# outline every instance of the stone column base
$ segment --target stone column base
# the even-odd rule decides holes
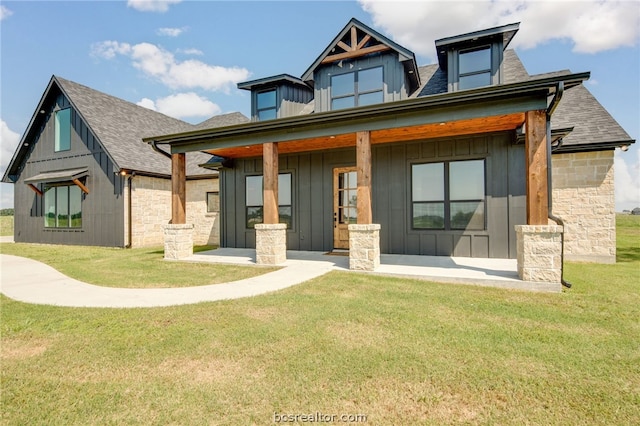
[[[256,263],[266,265],[277,265],[286,262],[286,234],[287,224],[255,224],[256,238]]]
[[[164,259],[169,260],[178,260],[190,257],[193,253],[193,234],[194,224],[169,224],[164,226]]]
[[[525,281],[559,283],[561,282],[562,274],[562,241],[563,227],[558,225],[517,225],[515,228],[517,240],[517,264],[518,274],[521,279]]]
[[[379,236],[381,225],[377,224],[353,224],[348,225],[349,235],[349,266],[351,270],[374,271],[380,264],[380,247]]]

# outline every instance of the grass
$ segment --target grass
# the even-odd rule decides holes
[[[259,268],[243,266],[196,263],[173,262],[163,261],[163,248],[122,249],[98,247],[69,246],[11,243],[0,244],[0,252],[36,259],[53,267],[68,276],[92,284],[111,287],[138,288],[159,288],[196,286],[229,282],[252,277],[276,270],[279,268]],[[194,247],[194,252],[215,248],[211,246]]]
[[[565,275],[574,287],[561,294],[542,294],[335,272],[280,292],[247,299],[156,309],[77,309],[29,305],[1,298],[1,424],[229,424],[274,424],[274,414],[366,414],[367,424],[558,424],[640,425],[640,255],[638,249],[640,217],[620,219],[618,228],[619,264],[569,264]]]
[[[0,216],[0,236],[12,236],[13,234],[14,222],[14,216]]]

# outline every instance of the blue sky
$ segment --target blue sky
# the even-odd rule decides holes
[[[530,74],[569,69],[574,72],[591,71],[591,80],[585,85],[635,140],[640,134],[640,1],[532,1],[528,0],[387,2],[371,1],[188,1],[131,0],[102,2],[76,1],[0,1],[0,173],[4,171],[50,79],[53,74],[196,124],[216,114],[238,111],[249,116],[250,102],[247,92],[235,88],[238,82],[285,73],[300,76],[353,16],[415,52],[419,65],[435,63],[434,39],[515,22],[521,22],[519,31],[512,43]],[[616,208],[620,210],[640,206],[640,148],[638,143],[624,153],[615,152]],[[13,207],[13,190],[11,184],[1,184],[0,208]]]

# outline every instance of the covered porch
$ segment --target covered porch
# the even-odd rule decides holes
[[[526,225],[519,225],[517,273],[524,281],[560,282],[561,254],[558,250],[562,228],[558,226],[548,226],[549,186],[548,178],[550,153],[548,99],[554,93],[559,83],[579,84],[585,77],[581,75],[569,75],[507,85],[500,90],[479,89],[463,92],[449,93],[379,105],[257,122],[211,130],[148,138],[146,142],[170,144],[173,168],[172,177],[172,223],[167,229],[165,251],[178,252],[165,257],[184,258],[191,256],[189,242],[178,235],[188,235],[192,228],[186,223],[185,153],[191,151],[204,151],[219,157],[219,167],[228,167],[236,159],[261,158],[263,177],[263,210],[262,223],[255,225],[255,261],[259,264],[283,264],[293,254],[287,252],[286,225],[280,223],[278,196],[279,158],[284,154],[341,149],[354,149],[356,159],[354,167],[357,178],[357,222],[348,224],[349,269],[379,272],[383,266],[379,240],[380,226],[373,221],[372,190],[372,145],[511,131],[517,144],[516,132],[524,133],[524,156],[526,191]],[[545,252],[543,260],[535,252]]]
[[[381,254],[380,264],[376,270],[367,273],[392,277],[426,280],[433,282],[456,284],[466,284],[499,288],[547,292],[561,292],[561,283],[523,281],[519,278],[516,259],[484,259],[459,257],[399,255]],[[307,271],[318,270],[318,275],[331,271],[350,271],[348,256],[312,251],[286,251],[287,260],[281,266],[285,269],[303,264]],[[255,249],[220,248],[215,250],[200,252],[183,259],[191,262],[213,263],[257,266]]]

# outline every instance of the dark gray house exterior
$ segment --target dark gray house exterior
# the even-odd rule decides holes
[[[143,241],[150,241],[150,234],[157,233],[157,244],[162,244],[162,230],[156,231],[145,222],[145,213],[135,209],[148,203],[143,199],[149,195],[145,187],[154,187],[165,193],[168,204],[170,196],[170,187],[163,188],[163,182],[169,182],[171,169],[170,158],[141,141],[144,136],[158,132],[189,131],[198,127],[53,75],[3,177],[3,182],[15,184],[15,216],[14,237],[16,242],[109,246],[118,247],[147,245]],[[197,152],[189,155],[187,173],[189,180],[204,179],[217,194],[217,173],[197,166],[210,160],[210,155]],[[248,121],[240,113],[212,118],[206,122],[206,128]],[[164,224],[171,219],[168,208],[155,205],[155,213]],[[164,216],[157,211],[163,208],[168,211]]]
[[[615,258],[615,230],[613,206],[613,149],[635,143],[582,85],[590,73],[559,72],[530,76],[514,51],[506,48],[518,30],[518,23],[436,40],[439,64],[418,67],[413,53],[353,18],[299,78],[284,74],[239,84],[239,88],[252,91],[252,122],[229,127],[148,137],[145,142],[170,144],[173,157],[200,150],[217,156],[209,165],[221,171],[221,247],[260,248],[257,225],[286,224],[286,250],[327,251],[354,248],[354,223],[379,229],[379,242],[373,243],[370,253],[453,256],[512,258],[518,257],[517,228],[522,225],[548,226],[553,208],[565,211],[566,254],[608,262]],[[574,212],[551,202],[552,193],[565,203],[577,195],[586,196],[594,191],[603,199],[600,211]],[[580,229],[584,218],[597,216],[605,241],[600,252],[587,252]],[[571,175],[572,164],[585,164],[584,169],[585,176]],[[556,173],[562,178],[560,186],[551,186]],[[179,180],[179,168],[174,170],[174,179]]]

